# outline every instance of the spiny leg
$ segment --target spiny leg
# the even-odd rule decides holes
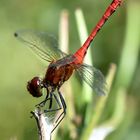
[[[48,89],[49,88],[46,88],[47,92],[47,94],[44,100],[38,104],[34,106],[39,107],[44,107],[47,101],[50,100],[49,108],[51,108],[52,104],[52,97]],[[50,98],[49,96],[50,94]]]
[[[55,122],[55,123],[57,123],[51,132],[52,133],[64,118],[66,114],[66,104],[64,99],[59,90],[58,90],[59,97],[62,105],[63,112],[59,116]],[[56,96],[53,97],[57,98]],[[58,100],[58,99],[57,99]],[[62,115],[63,115],[63,116]],[[62,116],[62,117],[61,116]]]
[[[60,118],[64,113],[65,116],[66,112],[66,104],[64,99],[61,93],[59,92],[61,91],[58,91],[60,99],[61,99],[61,102],[63,107],[63,111],[60,115],[56,121],[56,124]]]
[[[58,111],[62,109],[61,103],[60,102],[56,96],[52,91],[50,94],[51,99],[54,95],[54,97],[59,107],[55,109],[52,109],[52,98],[50,101],[51,105],[49,105],[49,109],[43,111],[46,113],[49,112],[53,112]]]
[[[53,108],[52,107],[52,94],[50,94],[50,100],[49,109]]]
[[[59,90],[58,89],[58,93],[60,100],[60,102],[57,96],[52,92],[48,92],[50,91],[46,88],[47,90],[47,94],[45,100],[40,103],[37,105],[35,106],[43,107],[46,103],[49,99],[50,100],[49,109],[43,111],[45,112],[43,113],[52,112],[58,111],[62,109],[63,111],[59,116],[55,122],[56,123],[57,123],[51,132],[51,134],[60,123],[63,119],[65,117],[66,111],[66,105],[64,99]],[[54,109],[50,109],[52,108],[53,97],[53,95],[55,99],[59,107],[59,108]],[[49,96],[50,94],[50,98]]]

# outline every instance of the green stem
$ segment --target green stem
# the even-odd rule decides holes
[[[104,96],[101,96],[99,99],[93,114],[91,119],[90,122],[83,131],[81,138],[81,140],[87,140],[89,137],[91,133],[97,124],[103,111],[107,98],[108,100],[108,95]],[[116,70],[116,65],[112,64],[109,71],[107,78],[107,80],[106,80],[109,87],[109,91],[110,89],[112,84],[112,80],[113,81]]]
[[[121,56],[120,63],[118,67],[118,71],[116,80],[115,85],[115,87],[123,86],[127,88],[132,80],[134,72],[135,71],[138,60],[139,47],[140,41],[140,15],[136,13],[140,13],[140,2],[132,1],[128,1],[127,8],[127,20],[126,35],[124,43],[124,45]]]

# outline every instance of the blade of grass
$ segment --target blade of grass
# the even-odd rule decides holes
[[[126,35],[124,43],[124,45],[121,56],[120,61],[118,68],[117,79],[116,77],[115,87],[123,86],[127,88],[132,80],[134,72],[135,71],[138,60],[138,56],[140,40],[140,17],[138,13],[140,13],[140,2],[136,1],[127,1],[127,20]]]
[[[85,21],[84,16],[81,9],[77,9],[75,12],[76,21],[79,35],[80,41],[82,46],[83,44],[87,38],[88,36],[88,32],[87,30]],[[83,83],[82,94],[82,98],[83,100],[81,101],[86,102],[91,102],[92,96],[92,89],[85,83]],[[84,62],[90,65],[92,65],[92,57],[90,46],[87,54],[84,60]]]
[[[66,127],[68,128],[70,132],[70,136],[73,137],[77,136],[76,131],[75,125],[71,123],[71,120],[73,120],[75,116],[74,99],[72,92],[72,88],[71,81],[70,79],[69,82],[65,83],[65,86],[62,87],[62,93],[67,93],[64,95],[68,95],[66,96],[65,96],[68,108],[67,106],[67,115],[66,124],[70,127]],[[59,45],[60,49],[67,53],[69,52],[69,22],[68,17],[69,19],[69,14],[67,10],[63,10],[61,13],[60,19],[59,30]]]
[[[66,53],[70,52],[69,51],[69,47],[68,49],[69,43],[69,31],[68,16],[68,11],[67,10],[63,10],[61,13],[60,17],[59,30],[59,48],[65,52]]]
[[[131,96],[132,97],[127,97],[127,101],[125,96],[125,102],[126,100],[125,104],[122,101],[123,101],[123,98],[121,98],[122,95],[122,97],[126,95],[127,95],[126,90],[122,88],[122,89],[119,90],[120,98],[117,99],[120,100],[120,101],[118,101],[118,105],[121,101],[124,104],[121,104],[117,106],[119,107],[119,106],[121,107],[116,110],[112,118],[109,123],[114,125],[116,129],[115,130],[114,132],[107,137],[107,140],[111,140],[114,139],[118,140],[122,139],[126,139],[130,137],[131,135],[127,134],[130,133],[134,130],[131,129],[132,124],[135,119],[137,113],[136,109],[137,110],[136,104],[136,100]],[[136,136],[137,138],[138,140],[138,135]],[[134,138],[129,138],[131,139],[132,139]],[[122,117],[121,115],[122,113]],[[122,110],[123,109],[125,110]]]
[[[107,94],[106,96],[100,96],[94,112],[90,121],[90,122],[83,131],[82,135],[81,136],[81,140],[88,140],[89,137],[91,133],[96,126],[99,120],[103,110],[106,102],[108,98]],[[109,92],[112,84],[112,80],[113,81],[116,70],[116,65],[114,64],[112,64],[109,70],[109,72],[106,79],[108,86]]]

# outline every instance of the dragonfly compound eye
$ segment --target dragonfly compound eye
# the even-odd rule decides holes
[[[41,97],[42,95],[42,81],[39,77],[35,77],[30,81],[29,81],[27,85],[27,89],[32,96],[35,97]]]

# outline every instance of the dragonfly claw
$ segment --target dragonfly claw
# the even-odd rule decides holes
[[[45,100],[40,103],[34,106],[38,108],[39,107],[44,107],[46,102],[46,100]]]

